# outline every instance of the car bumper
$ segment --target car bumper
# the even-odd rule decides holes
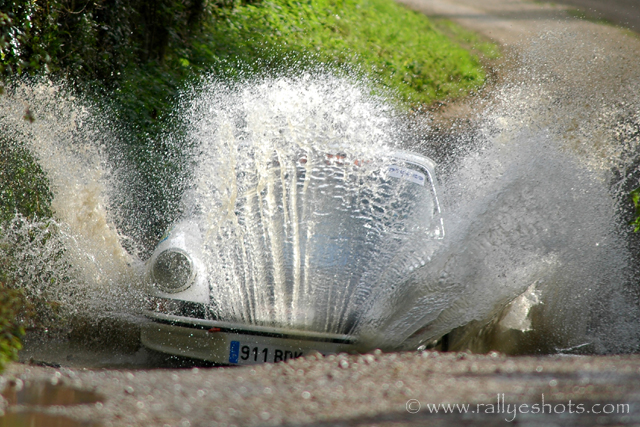
[[[347,352],[355,352],[355,339],[349,335],[330,334],[293,330],[272,327],[254,326],[186,317],[149,311],[145,311],[145,315],[150,321],[143,324],[141,328],[141,343],[150,349],[169,354],[199,359],[223,365],[247,365],[280,362],[315,352],[325,355]]]

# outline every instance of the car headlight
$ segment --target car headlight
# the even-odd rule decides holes
[[[193,282],[195,275],[195,270],[191,259],[187,253],[177,249],[167,249],[158,255],[154,261],[151,269],[151,273],[154,284],[162,290],[169,293],[174,293],[182,291],[188,288]]]

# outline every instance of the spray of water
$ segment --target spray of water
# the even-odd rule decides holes
[[[365,88],[334,77],[303,77],[296,79],[282,78],[232,88],[219,84],[204,84],[187,109],[198,154],[195,189],[187,198],[188,209],[198,221],[204,240],[204,252],[217,318],[249,324],[265,324],[336,333],[356,333],[367,317],[374,300],[393,298],[394,288],[414,265],[424,265],[429,255],[431,221],[436,207],[431,186],[402,180],[392,183],[385,168],[394,164],[391,156],[397,141],[398,127],[394,125],[382,101],[367,96]]]
[[[434,253],[427,237],[422,242],[423,253],[413,258],[416,246],[399,256],[414,268],[389,268],[397,273],[389,279],[376,254],[361,252],[356,291],[351,291],[353,272],[344,268],[329,277],[300,260],[296,261],[320,279],[296,286],[296,270],[287,278],[286,238],[311,240],[311,234],[323,232],[312,228],[286,230],[287,224],[297,224],[300,219],[279,217],[274,211],[288,209],[270,183],[285,180],[286,173],[269,178],[269,164],[296,159],[313,148],[326,152],[344,151],[352,156],[372,156],[402,146],[403,130],[378,103],[363,96],[361,88],[332,78],[283,79],[232,88],[213,84],[188,97],[193,100],[189,116],[201,155],[194,204],[204,208],[213,291],[220,317],[252,323],[277,323],[332,332],[349,332],[359,336],[364,346],[413,349],[456,328],[451,340],[454,348],[555,352],[573,348],[596,352],[633,351],[639,343],[634,328],[637,310],[629,276],[629,255],[617,215],[618,201],[610,189],[610,174],[616,163],[608,153],[620,152],[614,140],[601,140],[592,151],[566,131],[569,124],[549,113],[549,103],[558,104],[540,76],[526,84],[507,84],[481,118],[473,149],[465,151],[448,171],[444,185],[447,237]],[[250,215],[237,213],[247,192],[257,197]],[[397,248],[384,247],[386,266]],[[602,120],[613,115],[610,109],[598,112]],[[427,143],[413,148],[430,153]],[[594,137],[583,125],[583,138]],[[261,218],[250,225],[252,214]],[[372,263],[362,262],[362,257],[371,257]],[[524,68],[529,75],[538,71]],[[294,302],[283,297],[293,294]],[[231,242],[231,250],[221,242]]]
[[[370,179],[393,164],[393,153],[405,146],[406,128],[384,101],[370,96],[366,86],[325,74],[230,84],[210,79],[185,93],[177,114],[184,117],[193,168],[192,183],[183,200],[185,216],[198,222],[211,290],[214,317],[253,324],[267,324],[357,335],[365,347],[413,350],[451,331],[452,348],[501,349],[514,352],[559,351],[574,348],[598,352],[633,351],[638,348],[637,308],[631,287],[631,261],[624,234],[620,232],[618,192],[625,185],[611,180],[619,174],[626,176],[635,147],[619,118],[633,119],[632,100],[583,113],[592,118],[573,129],[568,112],[581,102],[572,96],[569,103],[550,85],[558,79],[529,66],[525,57],[523,73],[529,73],[528,83],[506,83],[479,119],[471,147],[459,152],[453,142],[441,183],[446,239],[437,240],[424,229],[424,239],[411,239],[374,207],[366,211],[361,202],[398,197]],[[73,277],[73,291],[62,292],[72,306],[76,297],[90,305],[107,300],[118,306],[118,296],[138,280],[131,265],[138,261],[120,248],[122,237],[112,224],[109,206],[113,175],[100,152],[101,142],[114,138],[88,108],[55,85],[23,86],[2,99],[0,122],[13,138],[28,145],[48,174],[54,193],[56,239],[49,240],[64,256],[64,263],[50,265],[51,272],[65,266]],[[321,239],[329,233],[321,228],[323,215],[334,215],[346,231],[347,219],[357,224],[352,233],[327,242]],[[437,150],[428,140],[410,148],[428,155]],[[32,125],[22,119],[26,101],[37,119]],[[3,238],[8,245],[19,241],[5,228]],[[328,153],[341,162],[326,165]],[[364,227],[377,221],[386,227]],[[405,205],[398,212],[417,208]],[[370,160],[364,168],[359,161]]]
[[[499,349],[511,352],[625,352],[638,350],[637,261],[630,250],[637,239],[630,235],[624,206],[629,206],[628,192],[637,182],[638,134],[638,73],[631,64],[633,45],[608,49],[603,46],[609,43],[606,27],[596,34],[546,33],[523,43],[519,67],[493,95],[491,104],[478,118],[474,149],[461,156],[449,175],[447,184],[451,254],[444,257],[456,267],[445,269],[451,280],[461,283],[473,297],[458,310],[455,303],[439,315],[473,322],[451,334],[453,348]],[[500,302],[491,316],[490,295],[507,297],[517,289],[527,290],[503,310]]]
[[[0,120],[3,136],[17,146],[27,147],[34,156],[47,176],[54,196],[52,203],[54,218],[45,221],[37,219],[28,221],[19,216],[3,227],[1,235],[2,243],[0,254],[28,296],[39,296],[61,307],[63,317],[73,314],[90,315],[129,306],[131,285],[136,282],[132,265],[136,262],[121,246],[122,237],[114,227],[108,208],[110,194],[112,190],[110,169],[106,164],[101,150],[105,143],[114,143],[115,138],[108,130],[108,124],[95,114],[91,106],[72,97],[63,86],[50,83],[16,85],[8,94],[0,97]],[[27,108],[33,116],[33,122],[23,119]]]

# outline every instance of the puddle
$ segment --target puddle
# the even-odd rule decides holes
[[[65,406],[70,405],[94,403],[105,400],[100,394],[91,391],[83,390],[60,384],[53,384],[52,382],[24,383],[19,379],[10,382],[2,394],[10,406],[17,405],[29,405],[46,406],[61,405]]]
[[[78,426],[91,427],[100,427],[99,423],[88,421],[78,421],[64,416],[41,413],[36,410],[44,406],[64,406],[96,403],[104,400],[103,396],[97,393],[72,387],[62,384],[57,384],[55,376],[52,382],[24,382],[19,379],[10,381],[1,394],[8,403],[7,413],[0,417],[0,427],[74,427]]]
[[[74,420],[66,417],[35,412],[24,412],[20,413],[9,413],[4,416],[0,417],[0,427],[99,427],[101,424]]]

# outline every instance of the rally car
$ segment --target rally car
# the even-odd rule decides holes
[[[165,353],[199,359],[222,365],[242,365],[284,361],[313,352],[329,354],[367,350],[360,339],[360,326],[375,314],[376,300],[387,298],[386,290],[402,284],[403,277],[429,261],[428,243],[443,239],[444,233],[433,161],[421,155],[398,150],[378,157],[358,158],[339,152],[327,154],[308,151],[288,158],[282,156],[269,160],[265,169],[240,173],[235,177],[233,198],[213,209],[197,211],[175,223],[162,239],[146,264],[148,306],[144,313],[148,321],[142,326],[141,339],[145,347]]]

